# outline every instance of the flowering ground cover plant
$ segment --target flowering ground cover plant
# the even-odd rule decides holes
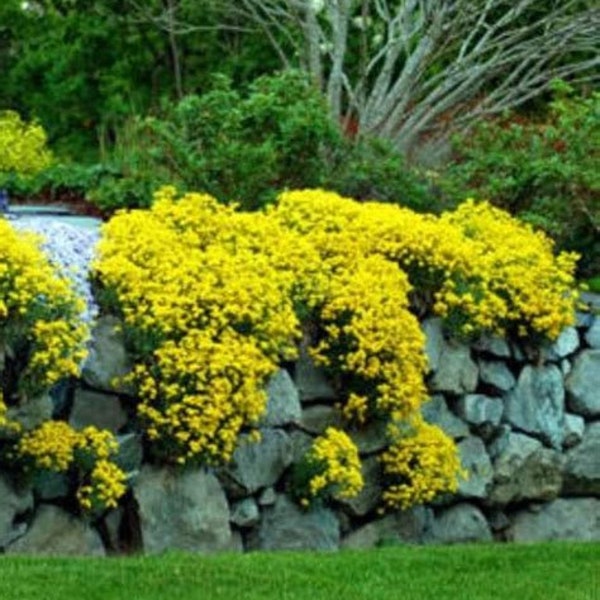
[[[229,462],[241,432],[256,430],[266,406],[265,382],[283,361],[293,360],[301,334],[310,337],[312,357],[331,375],[347,425],[347,431],[328,430],[309,451],[304,462],[304,488],[296,494],[305,504],[317,497],[342,498],[357,494],[361,486],[360,460],[351,433],[375,421],[387,424],[388,447],[380,453],[384,506],[403,509],[455,489],[462,473],[455,444],[439,428],[422,422],[419,409],[426,399],[424,339],[417,316],[437,313],[461,336],[508,332],[551,340],[573,319],[577,295],[573,290],[574,255],[554,255],[550,241],[490,205],[469,201],[455,211],[438,217],[418,214],[396,206],[357,202],[319,189],[284,192],[276,204],[259,213],[242,213],[203,194],[187,193],[180,198],[172,187],[158,191],[152,209],[118,213],[104,228],[93,271],[103,309],[121,317],[135,365],[128,379],[137,387],[139,421],[156,461],[213,464]]]
[[[361,471],[361,465],[358,450],[349,436],[344,432],[333,427],[328,427],[324,433],[316,439],[302,461],[296,467],[294,486],[301,505],[307,507],[316,499],[325,499],[329,497],[336,499],[352,498],[362,490],[364,483]]]
[[[9,404],[24,400],[43,391],[65,377],[78,375],[80,365],[86,354],[86,343],[89,337],[89,327],[79,319],[85,303],[75,292],[69,280],[57,272],[39,247],[40,241],[36,236],[15,231],[9,222],[0,219],[0,357],[0,370],[5,401]]]
[[[109,508],[116,508],[118,501],[126,491],[126,475],[113,461],[118,449],[117,441],[110,432],[90,426],[80,431],[76,431],[63,421],[47,421],[35,429],[24,434],[19,440],[16,447],[16,455],[24,464],[25,469],[68,473],[74,482],[76,489],[76,495],[80,508],[87,513],[100,512]]]
[[[86,345],[90,334],[91,314],[80,291],[85,287],[83,273],[71,271],[65,247],[60,245],[61,238],[42,237],[15,229],[9,221],[0,220],[0,459],[31,476],[47,471],[67,473],[82,511],[92,513],[116,506],[119,498],[125,493],[125,475],[112,460],[117,450],[117,442],[110,433],[90,427],[78,432],[62,421],[46,421],[28,431],[17,417],[11,417],[9,409],[31,401],[36,396],[47,392],[52,385],[66,378],[78,375],[87,352]],[[45,226],[36,228],[40,232],[48,233]],[[49,251],[53,261],[44,253],[43,248]]]

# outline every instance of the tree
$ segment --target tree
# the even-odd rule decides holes
[[[301,65],[326,94],[333,118],[351,120],[358,132],[391,139],[399,150],[408,153],[423,136],[438,136],[468,125],[478,118],[516,107],[546,91],[554,79],[561,78],[575,82],[598,81],[600,61],[597,33],[600,27],[600,10],[589,1],[575,0],[239,0],[223,8],[223,19],[255,24],[271,43],[284,66]]]

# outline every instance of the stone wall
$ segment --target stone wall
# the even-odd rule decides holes
[[[552,348],[541,351],[490,337],[468,347],[445,337],[438,319],[424,321],[431,372],[428,379],[432,398],[423,410],[427,420],[440,426],[457,441],[462,461],[470,474],[454,495],[408,511],[382,515],[379,511],[380,469],[375,453],[385,445],[382,432],[376,425],[352,433],[363,459],[365,490],[356,498],[303,512],[286,495],[291,467],[326,426],[342,422],[331,386],[304,354],[289,370],[281,369],[268,383],[269,401],[259,444],[241,443],[230,466],[219,470],[161,468],[145,463],[143,441],[133,427],[134,403],[130,389],[113,387],[113,381],[130,367],[113,319],[101,318],[95,332],[93,350],[77,386],[56,391],[30,408],[29,420],[44,419],[52,412],[78,428],[91,424],[116,432],[120,443],[119,463],[132,477],[132,488],[119,508],[90,523],[74,516],[65,495],[69,484],[59,475],[37,479],[34,483],[19,486],[8,473],[0,473],[0,549],[8,553],[110,554],[137,551],[155,553],[172,548],[199,552],[294,549],[326,549],[370,547],[385,543],[429,544],[486,541],[531,541],[557,539],[600,540],[600,317],[581,314],[577,326],[564,331]]]

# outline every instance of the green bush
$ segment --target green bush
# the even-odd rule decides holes
[[[11,199],[17,202],[25,200],[33,200],[39,203],[52,202],[65,202],[75,201],[79,203],[85,200],[89,190],[97,188],[107,179],[114,179],[118,172],[111,171],[109,165],[95,164],[91,165],[56,163],[32,176],[23,176],[18,174],[0,173],[0,188],[7,190]]]
[[[181,189],[206,191],[222,201],[239,201],[248,209],[256,209],[274,200],[277,190],[287,187],[318,186],[323,183],[327,169],[327,149],[341,146],[342,137],[337,127],[329,118],[323,98],[298,72],[286,72],[279,75],[260,78],[251,85],[246,96],[232,88],[231,82],[223,76],[215,77],[214,89],[201,96],[188,96],[158,117],[140,119],[130,125],[118,144],[112,157],[114,167],[119,170],[119,176],[106,180],[92,194],[92,199],[103,208],[147,205],[151,196],[149,190],[166,183],[174,183]]]
[[[397,201],[416,209],[429,207],[425,185],[404,166],[401,158],[392,147],[379,140],[352,140],[345,138],[339,125],[331,120],[323,97],[300,73],[289,71],[257,79],[244,94],[234,88],[226,76],[215,76],[212,90],[202,95],[188,96],[159,116],[130,121],[119,137],[109,163],[113,177],[105,177],[89,196],[101,208],[111,210],[122,207],[145,207],[150,204],[153,190],[165,184],[174,184],[181,190],[206,192],[223,202],[236,201],[245,209],[254,210],[271,203],[280,191],[287,189],[324,187],[355,198],[385,201]]]
[[[600,92],[586,97],[576,97],[565,83],[558,83],[555,88],[555,96],[543,121],[539,122],[510,114],[497,120],[483,122],[474,131],[455,140],[456,160],[442,174],[438,183],[453,201],[459,202],[467,195],[485,199],[544,230],[555,240],[560,250],[573,250],[581,253],[580,276],[589,275],[600,272],[600,172],[598,168],[600,143]]]
[[[382,202],[396,203],[420,212],[430,211],[437,212],[436,200],[424,178],[405,164],[401,155],[385,140],[373,138],[363,138],[356,141],[346,140],[331,164],[325,187],[342,195],[360,200],[374,200]]]
[[[52,160],[52,156],[46,146],[47,138],[45,131],[38,123],[25,123],[15,111],[0,111],[0,175],[11,178],[18,175],[25,176],[34,175],[48,166]]]

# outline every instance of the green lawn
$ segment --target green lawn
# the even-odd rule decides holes
[[[567,600],[600,600],[600,544],[552,543],[554,544],[435,547],[390,547],[369,551],[344,551],[337,553],[254,553],[242,555],[212,555],[168,554],[163,556],[98,559],[39,558],[0,556],[0,599],[5,600],[182,600],[187,599],[272,600],[357,600],[361,599],[406,600],[414,599]]]

